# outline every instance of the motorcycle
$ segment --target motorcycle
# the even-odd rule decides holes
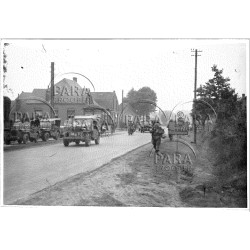
[[[135,128],[133,127],[129,127],[128,130],[128,135],[132,135],[135,131]]]

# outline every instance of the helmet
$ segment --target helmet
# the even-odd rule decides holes
[[[154,125],[154,127],[157,127],[155,128],[160,127],[160,125],[157,121]]]

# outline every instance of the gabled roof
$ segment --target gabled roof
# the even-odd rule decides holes
[[[77,82],[69,79],[63,78],[62,80],[55,84],[55,86],[59,86],[61,85],[66,86],[70,88],[70,86],[77,86],[78,88],[82,88]]]
[[[39,97],[45,99],[46,99],[46,91],[48,90],[44,89],[34,89],[32,93],[34,96]]]
[[[115,92],[91,92],[91,95],[96,103],[98,103],[98,104],[106,109],[113,110],[113,107],[114,97],[116,102],[117,99],[116,94]]]
[[[21,91],[23,92],[19,95],[19,99],[26,99],[32,96],[33,94],[30,92],[25,92]]]
[[[19,99],[28,99],[32,97],[36,97],[44,99],[46,99],[46,89],[34,89],[33,92],[23,92],[19,95]],[[32,100],[27,100],[26,103],[42,103],[38,100],[34,100],[30,99]]]

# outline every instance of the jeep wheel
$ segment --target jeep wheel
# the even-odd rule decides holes
[[[23,143],[26,144],[28,143],[26,142],[30,139],[29,138],[28,134],[24,134],[23,137]]]
[[[80,141],[78,140],[74,142],[76,143],[74,144],[79,145],[80,143]]]
[[[64,139],[63,141],[64,145],[64,146],[68,146],[69,145],[69,141]]]
[[[95,144],[97,144],[97,146],[100,142],[100,136],[99,134],[98,138],[95,139]]]

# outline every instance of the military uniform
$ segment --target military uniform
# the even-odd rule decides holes
[[[156,154],[158,154],[160,145],[161,143],[161,139],[164,133],[164,129],[160,127],[160,124],[159,123],[155,123],[151,131],[152,135],[152,143],[154,147]]]

